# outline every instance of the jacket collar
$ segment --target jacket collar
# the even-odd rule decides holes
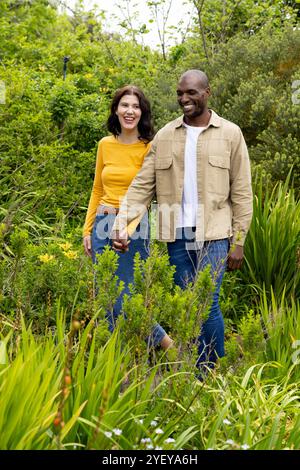
[[[211,126],[216,127],[220,127],[221,125],[221,119],[219,115],[218,117],[218,114],[211,109],[210,108],[211,114],[211,115],[207,128]],[[183,126],[184,125],[183,116],[182,114],[180,117],[174,120],[174,128],[179,128]]]

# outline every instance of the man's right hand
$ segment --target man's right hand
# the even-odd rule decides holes
[[[127,232],[120,232],[117,230],[113,232],[112,237],[112,246],[115,251],[121,252],[125,252],[129,250],[128,246],[130,242],[128,239],[128,237]]]

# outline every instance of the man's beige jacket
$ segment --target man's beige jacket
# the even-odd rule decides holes
[[[237,125],[218,116],[213,110],[208,125],[198,138],[197,147],[197,169],[198,205],[196,231],[196,241],[203,241],[214,240],[232,237],[232,242],[239,245],[243,245],[252,217],[252,194],[250,164],[246,144],[241,131]],[[184,179],[184,153],[186,137],[186,130],[182,116],[167,124],[159,131],[153,141],[151,149],[145,159],[142,167],[130,186],[126,195],[122,202],[119,214],[116,219],[112,232],[127,230],[129,236],[133,233],[155,195],[157,203],[156,212],[157,221],[156,234],[158,240],[169,242],[174,241],[176,236],[176,221],[181,207]]]

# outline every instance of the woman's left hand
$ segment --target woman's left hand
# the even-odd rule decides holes
[[[91,237],[92,236],[88,235],[83,238],[83,240],[84,250],[86,255],[90,257],[92,256],[91,243]]]

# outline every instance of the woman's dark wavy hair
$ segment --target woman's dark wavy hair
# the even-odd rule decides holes
[[[152,122],[151,108],[150,103],[142,91],[137,87],[132,85],[128,85],[116,91],[111,104],[110,113],[107,123],[108,130],[112,133],[115,137],[121,133],[121,128],[120,123],[118,117],[116,113],[119,103],[121,99],[124,95],[134,95],[138,98],[140,107],[142,112],[140,120],[138,124],[139,139],[147,143],[153,139],[154,135],[154,130]]]

